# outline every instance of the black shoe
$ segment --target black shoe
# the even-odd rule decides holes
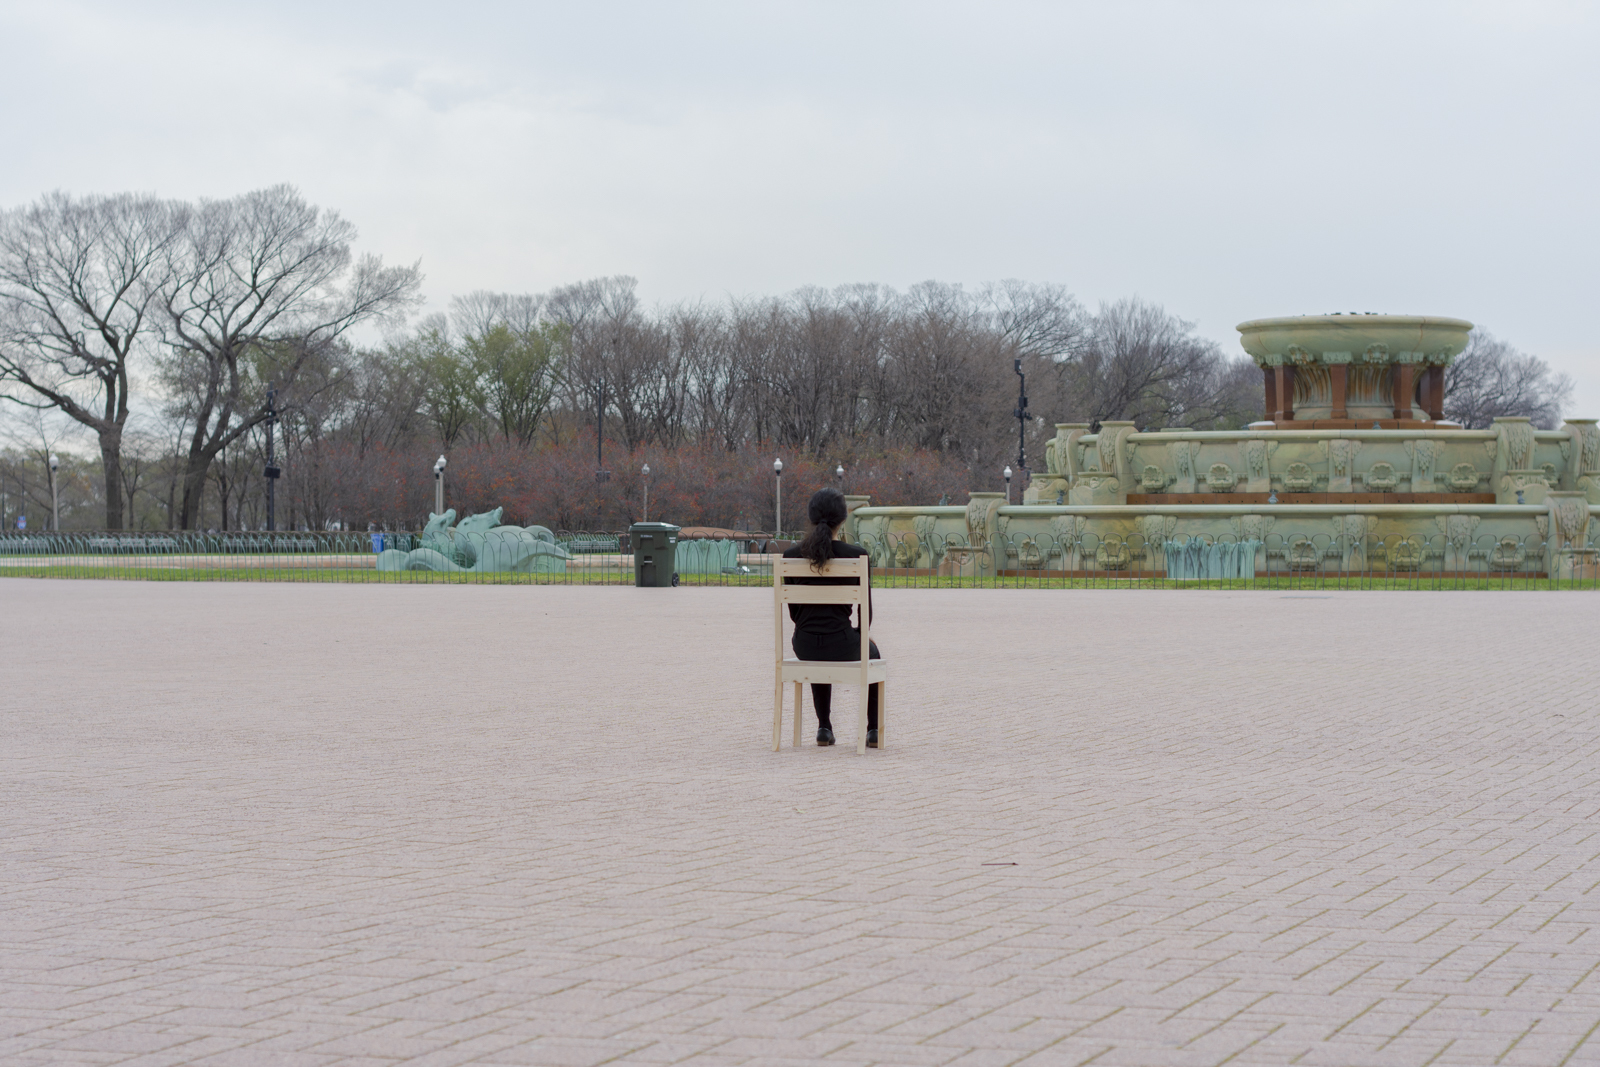
[[[877,748],[879,745],[878,731],[874,728],[867,731],[866,747],[871,748]]]
[[[832,730],[827,727],[819,727],[816,740],[818,746],[823,747],[831,746],[835,744],[835,738]]]

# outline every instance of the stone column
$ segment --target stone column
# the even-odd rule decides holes
[[[1294,421],[1294,392],[1296,369],[1293,363],[1285,362],[1278,367],[1277,379],[1279,399],[1277,421],[1290,422]]]
[[[1409,359],[1410,353],[1400,353],[1397,362],[1391,364],[1391,377],[1394,405],[1394,418],[1398,420],[1412,420],[1412,397],[1414,390],[1414,365]]]
[[[1443,406],[1445,368],[1444,364],[1434,363],[1427,366],[1424,389],[1425,404],[1427,417],[1431,420],[1438,421],[1443,418],[1442,404]]]
[[[1352,353],[1348,352],[1325,352],[1322,359],[1329,369],[1331,388],[1331,402],[1330,419],[1347,420],[1348,371]]]
[[[1270,365],[1262,364],[1262,369],[1264,385],[1264,406],[1263,421],[1276,421],[1278,409],[1277,400],[1277,368]]]

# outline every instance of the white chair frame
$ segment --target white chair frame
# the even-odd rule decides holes
[[[855,684],[860,687],[857,742],[858,755],[866,752],[869,685],[881,683],[878,724],[878,748],[886,748],[887,666],[883,659],[870,659],[870,612],[867,608],[870,592],[869,561],[865,556],[851,559],[834,559],[817,571],[808,560],[778,558],[774,563],[775,618],[775,698],[773,728],[773,752],[780,751],[785,686],[793,683],[795,699],[793,745],[801,745],[803,685],[807,684]],[[796,604],[835,604],[856,605],[860,616],[860,661],[808,661],[785,657],[784,632],[784,608]],[[852,585],[792,584],[788,579],[804,577],[854,578]]]

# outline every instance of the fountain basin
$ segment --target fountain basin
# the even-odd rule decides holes
[[[1242,346],[1263,370],[1265,393],[1265,420],[1285,427],[1295,423],[1305,428],[1334,429],[1379,426],[1400,429],[1442,420],[1444,368],[1465,348],[1473,324],[1465,320],[1435,316],[1334,314],[1257,319],[1238,324]]]

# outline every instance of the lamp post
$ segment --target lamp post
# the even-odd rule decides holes
[[[845,472],[841,463],[836,468],[835,472],[839,485],[839,489],[842,494],[844,486],[844,476]]]
[[[643,517],[642,521],[648,522],[648,505],[649,479],[651,471],[648,462],[642,466],[643,484]]]
[[[50,485],[52,500],[52,527],[55,532],[59,532],[59,506],[57,476],[59,459],[53,452],[49,457],[48,463],[50,475]]]
[[[433,471],[436,482],[436,514],[443,515],[445,510],[444,503],[444,473],[447,463],[446,456],[440,455],[433,467]]]
[[[281,472],[275,461],[274,428],[278,420],[275,405],[275,388],[269,383],[266,395],[267,399],[266,440],[266,462],[264,470],[267,493],[266,498],[267,510],[266,528],[269,532],[275,530],[275,486]]]
[[[1028,406],[1028,400],[1025,390],[1025,375],[1022,369],[1022,361],[1017,357],[1014,361],[1014,371],[1019,378],[1019,388],[1018,405],[1013,414],[1019,420],[1019,435],[1018,470],[1026,475],[1027,469],[1025,454],[1025,433],[1027,421],[1029,417]]]
[[[1013,474],[1013,470],[1008,464],[1003,471],[1005,482],[1006,501],[1007,505],[1011,505],[1011,481]]]
[[[775,458],[773,465],[775,480],[775,514],[774,535],[775,539],[781,538],[781,476],[783,469],[783,464],[781,458]]]

